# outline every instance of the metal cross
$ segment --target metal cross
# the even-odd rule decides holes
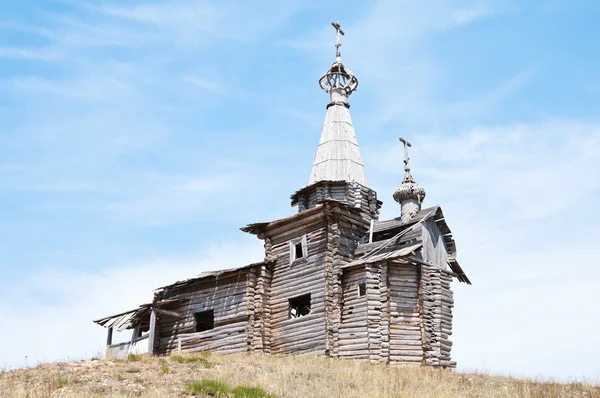
[[[409,161],[410,159],[408,156],[408,147],[409,147],[413,146],[411,144],[406,138],[400,137],[399,139],[404,145],[404,157],[405,171],[408,172],[410,171]]]
[[[335,44],[336,50],[336,58],[340,58],[340,52],[339,47],[341,46],[340,39],[340,34],[342,35],[346,34],[344,32],[341,28],[341,26],[339,22],[331,22],[332,26],[336,29],[336,46]]]

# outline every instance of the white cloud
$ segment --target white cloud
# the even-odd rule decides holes
[[[600,166],[600,161],[597,154],[600,150],[600,125],[573,121],[549,121],[535,124],[518,124],[494,127],[477,127],[458,134],[417,134],[410,139],[414,145],[411,149],[411,155],[415,177],[425,183],[430,192],[429,199],[434,195],[439,200],[460,204],[465,208],[484,209],[503,212],[506,220],[550,217],[561,211],[569,211],[573,205],[589,199],[590,195],[600,188],[600,181],[595,175]],[[367,152],[368,165],[393,174],[400,183],[402,148],[398,145],[370,148]]]
[[[135,308],[140,304],[151,301],[153,290],[161,286],[192,277],[204,271],[242,266],[252,262],[261,261],[264,255],[262,246],[258,241],[250,245],[233,242],[206,247],[199,253],[181,258],[156,258],[120,264],[114,264],[101,271],[89,271],[65,268],[46,268],[4,289],[0,295],[0,309],[5,327],[0,328],[0,339],[11,344],[6,344],[0,352],[0,368],[25,366],[25,356],[29,365],[42,361],[55,361],[91,357],[103,353],[106,339],[106,330],[91,322],[95,319]]]
[[[58,59],[61,55],[57,52],[52,50],[45,49],[29,48],[22,48],[4,47],[0,47],[0,58],[17,59],[25,59],[38,60],[49,61]]]
[[[596,229],[600,222],[595,199],[600,193],[600,156],[600,124],[569,120],[558,120],[538,123],[473,128],[453,135],[433,134],[416,134],[409,138],[413,144],[410,153],[413,177],[428,191],[424,206],[440,204],[457,241],[458,259],[474,284],[470,286],[455,283],[456,297],[453,356],[463,370],[483,369],[491,372],[524,376],[554,377],[564,381],[570,378],[600,381],[600,365],[595,356],[582,353],[598,351],[589,345],[588,336],[600,335],[600,319],[589,314],[596,314],[595,285],[600,277],[600,261],[596,253]],[[392,191],[402,178],[402,150],[399,144],[364,149],[365,157],[379,183],[375,188],[385,202],[383,218],[398,216],[399,209],[391,199]]]
[[[245,177],[241,174],[215,174],[208,176],[174,175],[168,175],[153,173],[142,173],[136,175],[127,183],[127,187],[121,200],[109,203],[97,210],[112,213],[120,218],[140,222],[147,225],[161,225],[179,222],[183,220],[189,220],[194,216],[210,214],[214,209],[217,202],[221,207],[228,202],[235,202],[239,199],[234,193],[241,193],[250,183],[250,179]],[[112,188],[125,188],[122,184]]]
[[[220,95],[224,95],[228,94],[229,90],[220,82],[216,80],[211,80],[203,78],[196,76],[185,76],[183,79],[184,81],[193,85],[201,89],[214,94]]]

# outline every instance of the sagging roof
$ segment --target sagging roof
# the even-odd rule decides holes
[[[411,257],[415,255],[415,251],[421,248],[423,246],[421,244],[418,244],[396,250],[376,254],[358,259],[346,264],[341,267],[343,269],[365,264],[370,264],[385,261],[390,261],[395,260],[406,257]]]
[[[135,328],[138,324],[141,325],[141,330],[145,332],[149,329],[149,319],[152,308],[160,308],[164,309],[176,304],[181,303],[184,299],[173,299],[169,300],[165,300],[155,303],[142,304],[138,308],[128,311],[93,321],[95,323],[106,328],[112,328],[115,330],[120,332],[129,329]]]
[[[217,278],[226,275],[226,274],[236,272],[265,264],[265,261],[253,263],[241,267],[218,270],[212,271],[204,272],[192,278],[187,279],[168,285],[155,289],[155,295],[159,296],[166,291],[177,288],[192,284],[202,279],[213,277]]]
[[[153,303],[141,304],[138,308],[92,321],[95,323],[106,328],[112,328],[118,331],[122,331],[135,328],[139,323],[143,332],[149,330],[149,319],[152,308],[168,309],[172,305],[178,304],[187,300],[185,299],[162,299],[161,296],[165,291],[184,286],[205,278],[214,277],[219,277],[229,273],[236,272],[256,266],[265,264],[265,262],[258,262],[235,268],[225,269],[206,272],[200,274],[194,277],[155,289],[155,298]]]
[[[137,324],[136,320],[143,318],[149,311],[151,307],[151,304],[144,304],[137,308],[132,310],[117,314],[93,321],[95,323],[106,328],[112,328],[120,332],[129,329],[134,328]]]
[[[472,284],[462,269],[456,259],[456,244],[453,238],[452,233],[446,222],[443,212],[440,206],[433,206],[419,211],[412,219],[407,222],[402,222],[399,218],[383,221],[375,221],[373,228],[374,243],[359,244],[354,255],[367,255],[374,248],[380,246],[385,241],[394,238],[388,248],[380,251],[388,252],[396,249],[402,245],[411,244],[411,240],[416,239],[411,234],[410,229],[420,223],[432,218],[440,231],[447,250],[449,259],[448,264],[457,277],[459,281],[469,284]],[[396,237],[400,233],[400,237]]]

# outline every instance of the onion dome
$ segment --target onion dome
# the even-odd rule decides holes
[[[412,199],[416,200],[420,204],[425,199],[426,193],[424,189],[420,185],[416,183],[409,170],[406,171],[404,178],[402,182],[395,191],[393,195],[394,200],[400,204],[406,200]]]

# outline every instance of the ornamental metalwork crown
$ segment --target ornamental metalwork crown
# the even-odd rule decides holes
[[[335,89],[339,89],[339,91],[343,91],[347,96],[357,89],[358,84],[358,80],[350,70],[344,66],[341,60],[340,49],[340,35],[344,35],[344,33],[339,22],[332,22],[332,26],[336,29],[336,60],[329,69],[319,80],[319,85],[325,92],[330,93]]]

